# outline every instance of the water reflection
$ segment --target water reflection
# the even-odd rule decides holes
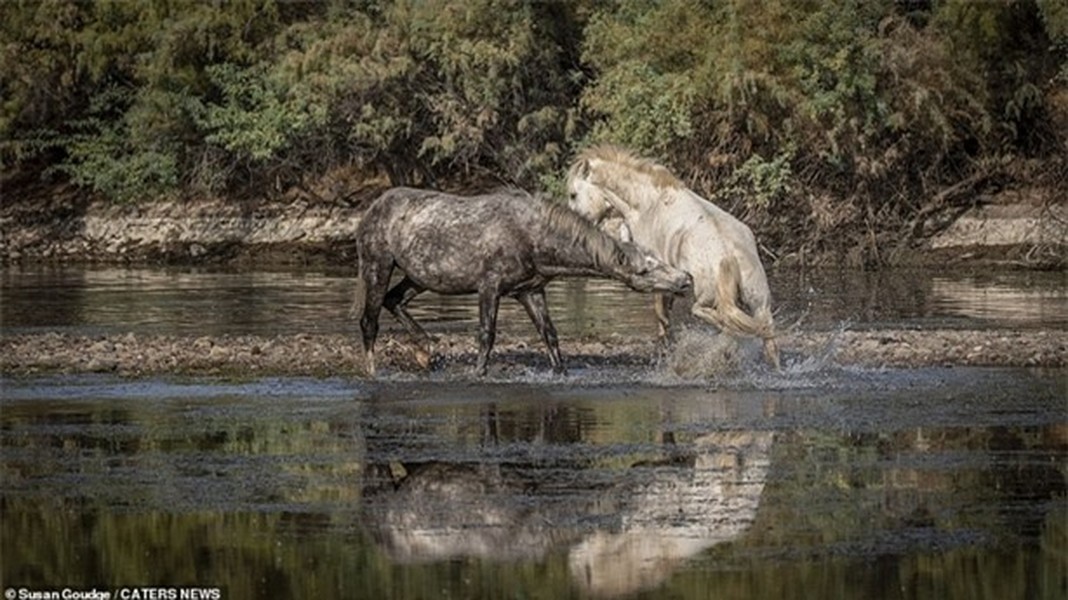
[[[691,447],[677,451],[668,465],[658,466],[644,476],[625,480],[616,493],[626,499],[618,532],[598,531],[587,536],[570,550],[569,564],[572,575],[584,588],[599,596],[618,596],[656,587],[669,578],[683,562],[716,545],[734,540],[745,534],[754,521],[767,477],[773,433],[758,431],[711,432],[696,439]]]
[[[541,471],[536,478],[528,465],[430,463],[404,466],[398,463],[378,466],[381,484],[366,495],[368,525],[393,561],[406,564],[473,558],[492,562],[541,561],[554,549],[566,548],[571,579],[581,588],[596,596],[619,596],[659,586],[687,560],[720,543],[729,542],[743,535],[754,521],[769,468],[772,432],[731,431],[708,433],[685,445],[670,443],[660,451],[669,457],[617,470],[612,482],[578,479],[563,502]]]
[[[63,331],[87,334],[136,332],[193,335],[307,333],[332,333],[355,330],[348,313],[354,286],[352,270],[313,272],[225,271],[94,268],[11,268],[0,271],[0,333]],[[989,327],[1008,322],[1013,326],[1068,327],[1068,290],[1063,273],[1005,272],[981,275],[947,275],[940,271],[841,272],[837,271],[780,271],[769,274],[780,322],[790,324],[803,317],[806,328],[830,328],[845,322],[857,327],[894,326],[954,326]],[[558,280],[548,287],[548,299],[558,328],[564,336],[654,335],[656,329],[650,299],[610,280]],[[410,306],[415,317],[437,331],[473,331],[478,315],[474,297],[425,294]],[[530,334],[529,320],[516,302],[502,302],[500,324],[507,335]],[[399,332],[399,326],[387,317],[382,326]],[[682,301],[675,310],[683,317],[687,308]]]
[[[1053,273],[1053,279],[1060,278],[1060,287],[1046,287],[1019,280],[996,275],[976,276],[953,279],[936,276],[932,281],[932,295],[935,305],[948,312],[952,312],[970,318],[1015,324],[1040,322],[1063,327],[1068,325],[1068,273]]]
[[[219,394],[205,393],[202,383],[110,383],[104,378],[5,381],[0,414],[0,586],[196,585],[225,587],[228,597],[435,597],[494,598],[517,595],[548,598],[629,596],[644,591],[681,598],[826,596],[1057,597],[1067,589],[1068,445],[1062,373],[941,370],[929,374],[853,373],[823,389],[765,392],[669,388],[435,384],[387,384],[288,382],[219,385]]]
[[[904,327],[928,326],[988,328],[1008,323],[1015,327],[1062,328],[1068,326],[1068,291],[1064,272],[997,271],[978,274],[966,272],[947,273],[944,269],[931,270],[839,271],[777,271],[768,276],[777,306],[787,323],[803,314],[806,327],[829,327],[844,321],[853,326],[865,328],[885,326]]]
[[[318,333],[333,333],[355,330],[349,314],[355,284],[352,272],[344,270],[311,273],[259,271],[222,271],[133,269],[40,268],[27,270],[6,270],[0,273],[0,333],[59,331],[92,334],[129,332],[192,335]],[[551,306],[568,306],[567,313],[553,316],[558,328],[572,336],[619,327],[655,332],[645,297],[609,280],[558,280],[546,290]],[[436,331],[471,330],[477,322],[477,300],[472,296],[441,296],[428,292],[411,305],[410,312],[421,322],[435,324]],[[501,302],[500,330],[510,333],[528,333],[530,320],[517,302]],[[382,321],[387,331],[402,329],[388,317]]]
[[[542,508],[534,510],[529,506],[531,500],[527,495],[533,483],[498,465],[490,466],[432,463],[411,467],[398,477],[394,489],[367,498],[371,504],[369,526],[394,562],[407,563],[473,558],[496,561],[541,560],[557,543],[566,542],[571,535],[564,529],[549,525],[556,520]]]
[[[463,439],[466,451],[457,454],[456,447],[420,450],[408,459],[370,464],[364,487],[368,525],[389,556],[403,564],[469,558],[495,561],[540,560],[552,550],[569,549],[571,573],[586,589],[600,594],[638,590],[666,579],[677,564],[711,546],[740,536],[753,521],[767,474],[773,433],[758,431],[713,431],[682,443],[672,431],[645,430],[639,437],[603,439],[595,415],[566,406],[506,410],[493,403],[476,419],[461,427],[456,420],[407,424],[404,436],[412,441],[448,436]],[[669,426],[680,415],[718,419],[735,411],[730,400],[718,397],[680,411],[659,411],[660,427]],[[369,456],[389,456],[411,451],[390,446],[396,439],[379,430],[368,439]],[[582,447],[593,439],[601,440],[601,449],[593,455],[548,452],[548,447]],[[452,460],[419,460],[419,456],[441,455]],[[637,576],[621,580],[620,573]]]

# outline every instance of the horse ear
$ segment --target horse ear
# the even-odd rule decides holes
[[[577,172],[580,177],[584,179],[588,179],[591,173],[590,162],[588,158],[583,158],[577,165]]]
[[[675,202],[677,190],[673,188],[666,188],[660,195],[661,202],[665,206],[671,206]]]
[[[567,173],[568,183],[570,186],[570,182],[579,179],[587,179],[590,173],[589,160],[586,158],[581,158],[573,162],[569,168]]]

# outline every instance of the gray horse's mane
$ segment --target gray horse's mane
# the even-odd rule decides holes
[[[583,247],[591,256],[598,267],[613,265],[617,266],[625,264],[627,260],[626,255],[616,240],[601,231],[577,213],[565,206],[543,197],[534,197],[540,205],[548,227],[562,234],[572,243]]]
[[[635,173],[645,175],[654,186],[668,188],[685,188],[683,184],[669,169],[650,159],[644,158],[624,148],[611,144],[600,144],[586,148],[580,152],[570,167],[568,174],[569,178],[588,176],[593,159],[607,164],[608,173],[604,174],[603,180],[619,183],[632,180]]]
[[[620,266],[628,262],[626,254],[617,240],[606,234],[567,206],[556,201],[550,196],[544,193],[533,194],[522,189],[509,186],[503,186],[492,191],[491,194],[520,196],[525,198],[538,207],[545,220],[546,226],[553,231],[561,234],[570,243],[584,248],[590,255],[598,268],[611,265]]]

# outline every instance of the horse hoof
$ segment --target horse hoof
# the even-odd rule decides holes
[[[443,369],[445,365],[446,360],[444,355],[439,353],[435,353],[430,357],[428,369],[431,371],[439,371]]]
[[[781,363],[780,352],[776,342],[771,339],[765,340],[763,351],[765,359],[775,372],[781,371]]]
[[[433,359],[432,355],[427,351],[420,349],[415,351],[415,360],[419,367],[425,370],[429,370]]]
[[[376,368],[374,354],[372,353],[367,353],[365,363],[365,370],[368,378],[375,378]]]

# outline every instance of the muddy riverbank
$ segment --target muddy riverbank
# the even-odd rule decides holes
[[[291,194],[280,198],[235,200],[211,199],[160,200],[130,205],[105,202],[71,186],[39,185],[20,190],[13,200],[0,204],[0,265],[22,265],[42,262],[69,264],[276,265],[354,265],[356,257],[352,240],[365,207],[389,187],[386,181],[372,180],[350,189],[347,184],[319,195]],[[972,207],[955,213],[955,218],[912,240],[895,242],[895,248],[881,248],[888,265],[903,266],[962,264],[1052,269],[1063,268],[1068,240],[1068,209],[1064,208],[1062,191],[1027,185],[989,197],[976,198]],[[822,253],[763,257],[772,264],[815,266],[857,262],[839,248]]]
[[[174,374],[242,376],[287,375],[328,375],[365,376],[366,360],[356,336],[320,334],[191,336],[136,334],[87,336],[56,333],[11,335],[0,338],[0,372],[8,376],[53,373],[116,373],[127,376]],[[875,331],[795,332],[781,336],[780,343],[787,367],[814,360],[842,366],[889,367],[960,366],[1019,366],[1064,367],[1068,364],[1068,331],[990,330],[883,330]],[[681,338],[667,353],[661,353],[651,339],[618,336],[596,339],[563,339],[560,344],[569,369],[651,366],[658,363],[668,372],[687,378],[700,379],[759,365],[758,352],[743,343],[725,342],[712,334]],[[549,372],[541,343],[534,338],[500,339],[491,359],[491,376],[507,376],[514,373]],[[447,333],[436,336],[430,370],[467,374],[475,361],[476,343],[472,334]],[[382,338],[377,359],[379,370],[418,374],[427,370],[402,335]]]

